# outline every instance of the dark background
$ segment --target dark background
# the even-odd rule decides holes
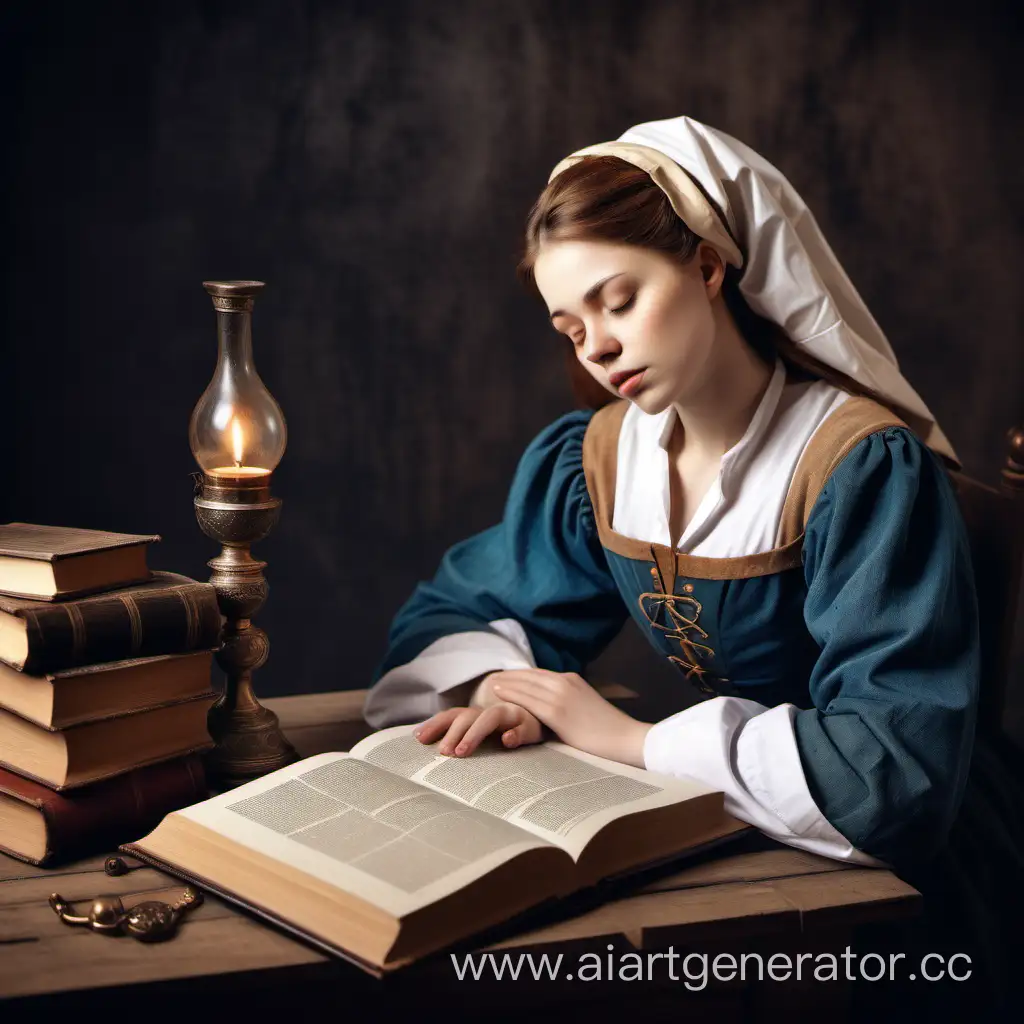
[[[866,4],[683,2],[334,2],[8,3],[1,14],[3,299],[0,315],[1,518],[163,534],[150,564],[204,578],[215,547],[195,525],[187,425],[215,362],[214,316],[204,278],[259,278],[268,283],[254,314],[255,365],[287,415],[290,442],[274,484],[285,505],[279,527],[254,553],[269,562],[270,599],[257,621],[270,635],[273,655],[255,679],[261,695],[365,686],[383,650],[390,616],[450,544],[497,521],[518,455],[533,435],[571,405],[558,340],[513,274],[526,212],[556,161],[579,146],[615,137],[634,123],[686,113],[741,138],[781,168],[802,194],[971,474],[995,484],[1008,427],[1024,418],[1022,327],[1022,50],[1009,5]],[[605,674],[631,685],[661,670],[649,660],[630,667],[611,657]]]

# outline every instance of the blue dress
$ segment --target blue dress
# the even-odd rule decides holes
[[[975,732],[980,665],[977,605],[967,536],[950,480],[940,460],[903,425],[875,430],[856,442],[831,470],[806,513],[803,532],[788,548],[752,560],[692,558],[617,537],[603,514],[592,467],[584,468],[585,436],[594,414],[574,411],[548,427],[528,446],[514,477],[502,523],[449,549],[432,581],[421,583],[395,617],[377,679],[411,660],[444,635],[488,630],[495,620],[511,619],[521,624],[539,668],[583,674],[631,614],[655,648],[679,669],[680,686],[694,685],[708,697],[744,697],[764,705],[795,704],[794,730],[807,786],[820,812],[856,849],[884,862],[925,893],[925,919],[909,929],[868,929],[863,952],[889,947],[902,951],[970,951],[976,958],[974,982],[951,993],[978,1009],[1006,977],[999,955],[1020,902],[1024,832],[1019,787],[1008,786],[1010,747]],[[953,1005],[938,985],[906,990],[918,1007],[933,999],[936,1012]],[[888,1000],[895,990],[877,988],[865,998]]]

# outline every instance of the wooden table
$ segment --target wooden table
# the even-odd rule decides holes
[[[511,934],[491,933],[463,950],[558,955],[569,965],[584,951],[602,955],[654,951],[672,947],[680,956],[671,981],[664,958],[653,980],[585,983],[524,978],[459,982],[446,953],[380,980],[318,952],[213,897],[189,915],[172,942],[148,946],[127,938],[109,938],[62,925],[46,903],[53,890],[74,901],[117,892],[130,903],[180,891],[180,883],[148,867],[116,879],[102,873],[103,855],[56,869],[38,869],[0,855],[0,1022],[49,1020],[51,1014],[101,1013],[108,1019],[161,1012],[194,1019],[241,1013],[256,1021],[287,1013],[290,1022],[352,1012],[358,1004],[389,1021],[399,1014],[419,1020],[449,1019],[471,1000],[486,1020],[566,1020],[568,1013],[585,1013],[588,1020],[619,1019],[626,1013],[658,1016],[659,1007],[676,1018],[682,1007],[716,1014],[716,1021],[799,1019],[812,1012],[835,1024],[846,1018],[851,986],[843,982],[710,980],[700,991],[686,988],[681,958],[689,952],[771,955],[844,951],[856,927],[918,913],[920,894],[888,871],[856,868],[774,844],[753,833],[747,840],[725,847],[602,905],[576,908],[574,915]],[[368,732],[361,720],[362,691],[266,699],[302,756],[347,748]]]

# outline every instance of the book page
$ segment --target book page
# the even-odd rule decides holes
[[[437,744],[425,745],[412,736],[413,724],[382,730],[358,742],[350,752],[352,756],[414,781],[499,818],[561,847],[577,860],[591,838],[608,823],[627,814],[680,802],[716,791],[694,781],[676,779],[591,755],[556,741],[509,750],[495,742],[483,745],[467,757],[457,758],[438,754]]]
[[[318,755],[175,813],[369,901],[399,917],[448,895],[528,849],[548,846],[503,821],[346,754]]]

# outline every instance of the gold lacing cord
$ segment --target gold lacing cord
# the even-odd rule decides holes
[[[676,641],[680,646],[682,657],[669,655],[668,660],[684,670],[686,679],[696,678],[696,684],[701,691],[709,694],[716,691],[703,680],[708,671],[701,662],[714,657],[715,651],[709,645],[693,640],[689,634],[695,633],[702,639],[707,640],[709,635],[697,622],[703,605],[695,598],[685,594],[666,593],[664,581],[652,548],[652,558],[654,565],[652,572],[660,588],[660,592],[646,592],[639,595],[638,604],[645,618],[651,627],[664,633],[667,639]],[[665,611],[671,626],[662,625],[658,620],[661,608]],[[692,616],[685,614],[684,607],[692,610]]]

